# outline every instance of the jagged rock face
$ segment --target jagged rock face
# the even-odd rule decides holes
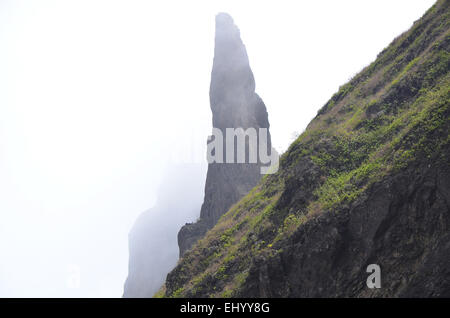
[[[152,297],[164,282],[167,273],[175,266],[178,259],[178,248],[176,236],[179,228],[186,220],[193,219],[201,205],[202,195],[202,189],[204,185],[205,165],[195,164],[185,164],[172,167],[170,172],[166,175],[158,192],[157,202],[153,208],[142,213],[135,222],[129,234],[129,265],[128,276],[124,288],[124,297]]]
[[[216,16],[216,29],[214,57],[210,89],[210,103],[212,114],[213,127],[221,130],[226,140],[226,128],[269,128],[268,116],[265,105],[261,99],[255,92],[255,83],[244,44],[241,39],[239,29],[235,26],[231,17],[227,14],[221,13]],[[211,163],[208,167],[204,200],[200,213],[200,219],[195,223],[185,225],[178,234],[178,239],[180,250],[180,255],[184,254],[192,245],[217,223],[218,219],[236,202],[255,186],[261,177],[260,169],[261,165],[258,157],[258,163]],[[268,133],[268,149],[271,150],[270,133]],[[224,145],[224,158],[226,155],[226,150]]]

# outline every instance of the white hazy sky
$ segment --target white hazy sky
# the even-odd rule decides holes
[[[409,28],[435,1],[429,0],[264,1],[260,0],[220,1],[115,1],[107,0],[41,1],[0,0],[0,296],[121,297],[128,263],[127,235],[137,215],[154,204],[156,190],[165,171],[180,154],[189,154],[183,161],[204,160],[206,139],[211,127],[208,91],[213,54],[214,15],[221,10],[230,13],[241,31],[256,81],[256,90],[267,105],[274,146],[279,150],[286,150],[295,131],[302,131],[318,110],[342,84],[366,65],[399,34]]]

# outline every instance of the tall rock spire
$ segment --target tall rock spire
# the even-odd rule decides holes
[[[221,130],[226,140],[226,128],[241,128],[245,130],[249,128],[264,128],[268,130],[269,126],[268,116],[265,105],[261,99],[255,92],[255,83],[245,46],[240,37],[240,32],[230,15],[220,12],[216,17],[215,43],[213,67],[211,75],[210,96],[210,105],[212,113],[212,123],[214,128]],[[211,228],[216,224],[218,220],[229,208],[246,194],[257,184],[261,177],[261,161],[258,154],[257,163],[209,163],[205,188],[205,195],[200,214],[200,219],[195,223],[186,224],[181,229],[178,235],[178,242],[181,256],[199,239]],[[268,131],[268,149],[271,150],[270,134]],[[226,151],[225,146],[223,153],[226,158]],[[247,147],[252,147],[247,141]]]
[[[211,76],[210,95],[210,103],[213,116],[213,127],[222,129],[232,127],[240,127],[245,128],[252,127],[256,128],[263,127],[269,128],[268,116],[265,105],[255,92],[255,81],[249,62],[245,46],[240,37],[240,32],[230,16],[225,13],[221,13],[216,16],[216,28],[215,45],[213,67]]]

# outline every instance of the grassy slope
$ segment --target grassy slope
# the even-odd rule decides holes
[[[223,216],[212,230],[189,251],[169,275],[166,284],[157,295],[169,297],[186,296],[214,297],[239,295],[240,286],[244,284],[250,267],[257,257],[270,257],[281,251],[286,240],[302,225],[323,213],[334,213],[358,199],[371,184],[403,168],[418,158],[427,158],[431,161],[443,160],[439,150],[449,144],[449,114],[450,62],[449,1],[438,1],[411,29],[394,40],[386,49],[381,52],[375,61],[342,87],[318,113],[316,117],[282,157],[279,173],[263,177],[263,181]]]

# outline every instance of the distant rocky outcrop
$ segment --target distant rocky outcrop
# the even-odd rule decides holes
[[[202,164],[184,164],[173,166],[166,174],[157,194],[157,201],[154,207],[142,213],[135,222],[129,234],[129,267],[128,276],[124,288],[124,297],[152,297],[164,282],[166,275],[176,264],[178,257],[177,233],[180,227],[186,220],[193,219],[201,205],[206,167]]]
[[[250,67],[246,49],[240,37],[240,33],[229,14],[221,13],[216,16],[215,45],[213,67],[211,76],[210,93],[210,103],[212,114],[212,126],[221,130],[226,139],[226,128],[269,128],[268,114],[265,105],[261,99],[255,92],[255,83],[253,74]],[[219,219],[229,208],[246,194],[257,184],[261,177],[261,162],[258,155],[257,163],[231,163],[209,163],[205,187],[205,197],[201,208],[199,220],[195,223],[187,224],[182,227],[178,235],[178,240],[181,256],[185,253],[189,248],[211,228],[216,224]],[[270,133],[268,133],[268,150],[271,151]],[[226,150],[224,145],[224,158],[226,155]]]

